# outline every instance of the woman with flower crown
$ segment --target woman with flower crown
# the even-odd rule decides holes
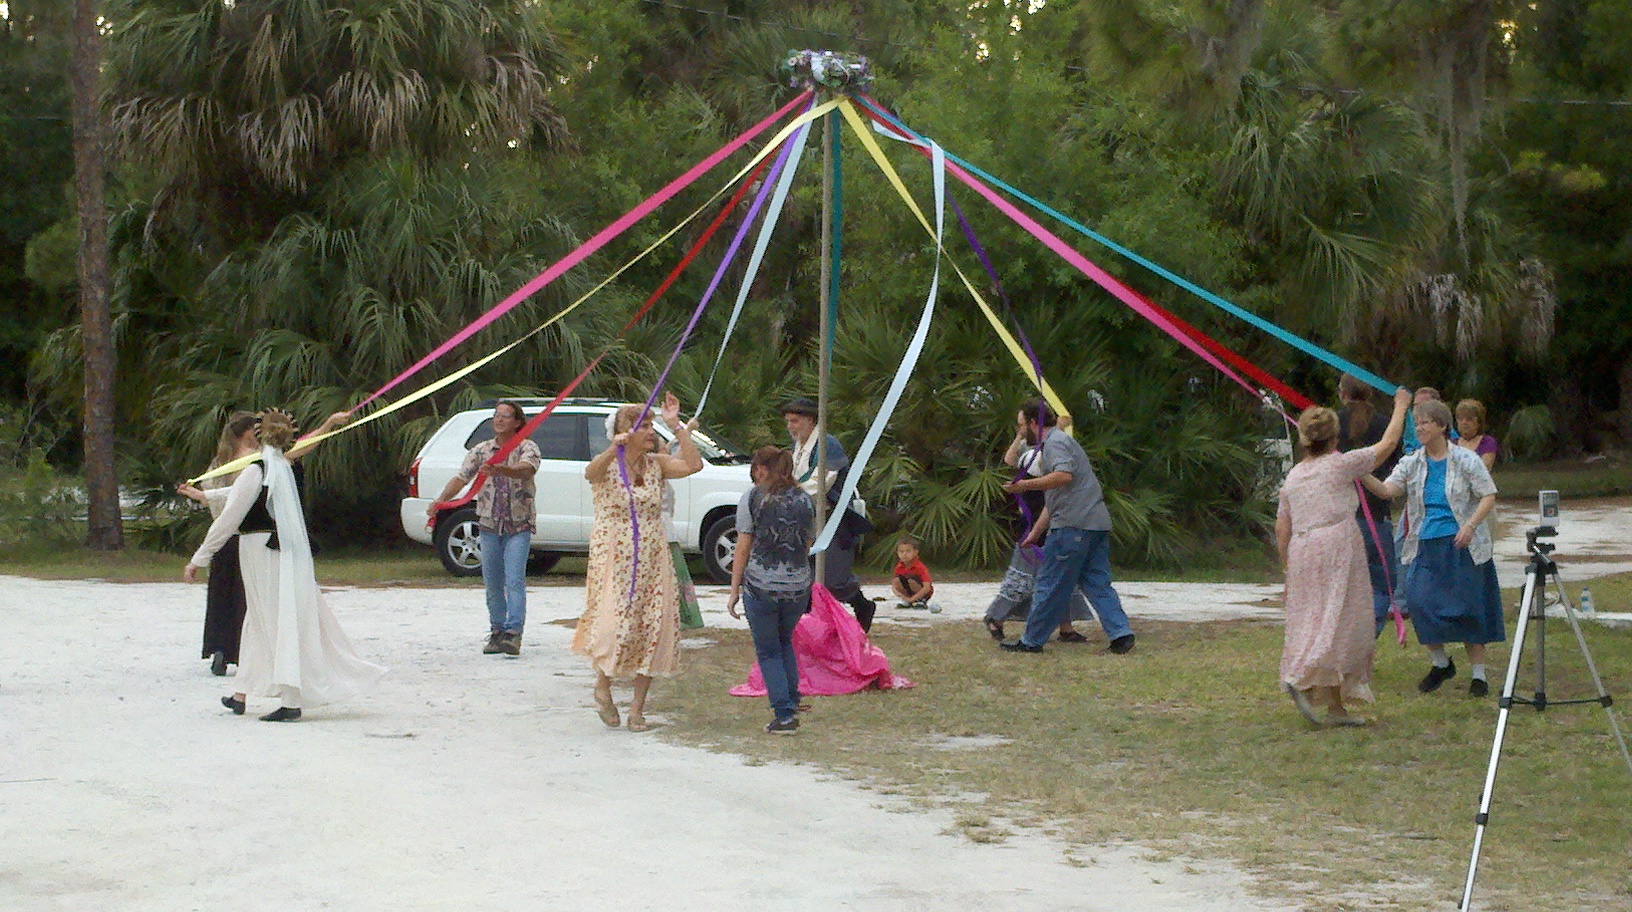
[[[344,701],[375,683],[386,670],[358,657],[318,588],[295,475],[291,462],[313,444],[296,442],[297,428],[288,412],[272,409],[260,413],[256,434],[261,447],[259,461],[244,468],[233,483],[224,506],[183,573],[187,582],[195,582],[197,574],[232,535],[239,534],[239,555],[247,605],[234,693],[221,700],[234,714],[244,714],[249,697],[276,698],[280,707],[260,717],[263,721],[294,721],[302,716],[302,707]],[[319,435],[350,421],[350,412],[332,414],[318,430]]]

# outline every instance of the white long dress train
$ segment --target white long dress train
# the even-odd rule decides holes
[[[290,464],[279,450],[263,447],[262,462],[246,468],[231,487],[225,505],[191,561],[196,566],[207,566],[216,551],[235,533],[259,497],[265,479],[268,509],[278,530],[279,548],[267,547],[272,533],[253,532],[239,536],[240,556],[247,606],[234,690],[247,696],[277,698],[283,706],[298,707],[342,702],[373,686],[387,669],[359,658],[317,586],[308,538]]]

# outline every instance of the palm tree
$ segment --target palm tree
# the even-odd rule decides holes
[[[263,237],[284,215],[300,210],[327,181],[355,160],[406,151],[432,162],[497,148],[557,144],[566,132],[549,99],[564,64],[551,34],[542,27],[535,5],[524,0],[236,0],[197,0],[187,3],[116,0],[109,54],[110,92],[115,132],[125,156],[154,170],[162,182],[154,214],[183,223],[202,217],[200,236],[228,249],[237,239]]]

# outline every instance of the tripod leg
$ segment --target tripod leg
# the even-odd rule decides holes
[[[1558,589],[1568,622],[1571,626],[1593,682],[1596,694],[1608,717],[1612,731],[1628,768],[1632,773],[1632,757],[1612,706],[1612,699],[1607,693],[1585,639],[1572,604],[1564,590],[1556,569],[1552,575],[1553,583]]]
[[[1540,580],[1538,570],[1533,562],[1527,572],[1510,658],[1499,702],[1499,713],[1484,785],[1476,818],[1476,831],[1459,912],[1469,912],[1473,888],[1485,829],[1488,823],[1490,807],[1504,739],[1530,615],[1537,601],[1537,591]]]

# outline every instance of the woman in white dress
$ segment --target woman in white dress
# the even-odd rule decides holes
[[[236,681],[237,692],[221,700],[234,714],[244,714],[248,697],[276,698],[280,708],[259,717],[264,721],[293,721],[301,717],[303,706],[342,702],[374,684],[387,669],[359,659],[318,589],[294,472],[286,452],[295,446],[296,427],[285,411],[263,411],[257,431],[261,460],[243,469],[229,490],[226,503],[183,573],[189,583],[229,538],[238,533],[240,560],[247,602]],[[341,425],[351,416],[340,412],[325,422],[325,429]]]

